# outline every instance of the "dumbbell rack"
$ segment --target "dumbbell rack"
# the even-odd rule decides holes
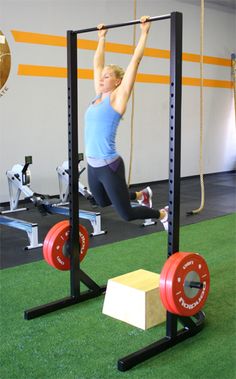
[[[70,275],[71,293],[70,297],[27,311],[25,311],[25,318],[30,319],[85,300],[92,297],[98,296],[104,291],[105,287],[100,287],[80,269],[79,260],[79,254],[80,250],[78,228],[79,222],[78,218],[79,200],[77,195],[78,191],[78,101],[77,74],[77,34],[82,33],[97,31],[97,28],[92,28],[76,31],[67,31],[68,67],[68,134],[69,168],[70,228],[71,227],[69,246],[70,252]],[[170,19],[170,99],[169,124],[169,219],[168,242],[168,257],[179,251],[179,227],[180,205],[180,175],[181,153],[181,99],[182,91],[181,87],[182,75],[182,14],[178,12],[172,12],[171,14],[162,16],[152,17],[148,21],[153,21]],[[118,370],[125,371],[142,362],[160,353],[194,335],[202,329],[205,316],[202,310],[193,317],[180,317],[167,311],[166,332],[166,336],[150,345],[140,350],[118,360]],[[140,23],[139,19],[125,23],[103,26],[107,29],[126,26]],[[80,288],[80,282],[85,283],[90,290],[86,293],[81,295]],[[183,325],[182,329],[178,331],[178,321]]]

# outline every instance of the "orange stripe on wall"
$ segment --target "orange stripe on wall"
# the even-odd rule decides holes
[[[19,42],[35,44],[40,44],[53,46],[66,47],[67,43],[66,37],[45,34],[26,32],[13,30],[11,31],[16,42]],[[133,54],[133,46],[131,45],[106,42],[106,51],[110,52],[126,54]],[[161,58],[168,59],[170,58],[170,51],[168,50],[149,48],[145,48],[144,56]],[[209,56],[204,56],[204,63],[214,65],[227,66],[231,67],[231,60],[229,59]],[[97,45],[97,41],[93,40],[77,39],[77,47],[81,49],[90,50],[96,50]],[[200,63],[200,55],[196,54],[187,53],[183,53],[183,61],[195,62]]]
[[[229,59],[216,57],[208,56],[204,56],[203,58],[203,62],[206,64],[219,65],[223,66],[227,66],[231,67],[231,60]],[[183,55],[182,57],[184,61],[195,62],[200,63],[200,55],[188,53],[183,53]]]
[[[41,76],[48,77],[66,78],[67,76],[67,69],[65,68],[49,66],[41,66],[29,65],[19,64],[18,67],[18,75],[25,76],[38,76],[43,77]]]
[[[18,67],[18,75],[25,76],[53,77],[62,78],[67,78],[67,69],[62,67],[44,66],[26,65],[20,64]],[[145,83],[150,83],[169,84],[170,80],[169,76],[165,75],[145,74],[139,73],[137,75],[136,82]],[[209,79],[204,79],[203,84],[206,87],[231,88],[232,88],[232,81],[215,80]],[[78,79],[93,79],[93,70],[89,69],[78,69]],[[182,84],[188,86],[200,86],[200,78],[184,77],[182,79]]]
[[[211,79],[203,79],[203,86],[206,87],[225,88],[232,88],[233,86],[232,82],[230,81],[219,80]],[[182,79],[182,83],[183,85],[192,86],[200,86],[200,80],[199,78],[195,78],[183,77]]]
[[[62,78],[67,78],[67,68],[59,67],[47,66],[43,66],[27,65],[19,64],[18,69],[18,75],[23,76],[32,76]],[[78,78],[81,79],[93,79],[93,70],[83,69],[78,69]]]
[[[12,34],[16,42],[30,43],[33,44],[40,44],[54,46],[61,46],[66,47],[66,38],[61,36],[56,36],[45,34],[27,32],[12,30]]]
[[[149,83],[150,83],[169,84],[170,82],[170,78],[171,77],[162,75],[148,74],[137,74],[136,82]]]

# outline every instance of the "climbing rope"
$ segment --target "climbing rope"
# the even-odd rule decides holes
[[[231,74],[232,82],[234,97],[234,101],[235,117],[235,125],[236,123],[236,55],[234,54],[232,54],[231,57]]]
[[[200,29],[200,143],[199,166],[200,176],[201,198],[201,202],[199,208],[196,209],[186,213],[189,215],[197,214],[199,213],[203,210],[205,203],[205,194],[204,177],[203,172],[204,168],[203,155],[203,139],[204,117],[204,109],[203,86],[203,81],[204,83],[203,74],[203,64],[204,58],[203,54],[204,40],[204,0],[201,0],[201,6]]]

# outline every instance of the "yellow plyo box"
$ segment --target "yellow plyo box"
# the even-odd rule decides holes
[[[134,271],[108,280],[106,293],[102,313],[127,323],[145,330],[166,321],[166,310],[161,301],[159,287],[160,275],[152,272],[141,269]]]

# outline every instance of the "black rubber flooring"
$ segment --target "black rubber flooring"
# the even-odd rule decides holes
[[[187,216],[186,213],[199,207],[200,203],[200,182],[199,177],[181,179],[180,225],[186,225],[221,216],[236,212],[236,172],[228,172],[215,174],[205,175],[204,179],[205,187],[205,205],[203,211],[197,215]],[[96,210],[101,211],[102,229],[107,231],[106,234],[90,238],[90,247],[94,247],[118,241],[129,239],[143,235],[163,231],[162,224],[159,222],[155,225],[143,227],[141,220],[130,222],[126,222],[119,218],[112,207]],[[5,226],[0,225],[0,246],[1,250],[0,261],[0,268],[7,268],[43,259],[42,248],[30,250],[23,250],[29,243],[26,232]],[[54,215],[43,216],[30,204],[29,210],[5,215],[16,218],[39,224],[38,225],[39,242],[43,242],[44,238],[51,227],[56,223],[66,218],[64,216]],[[153,191],[153,208],[159,208],[165,206],[168,202],[168,182],[152,183],[151,187]],[[93,209],[87,200],[82,197],[80,197],[80,209],[93,211]],[[90,233],[92,229],[90,222],[86,220],[80,220]],[[132,187],[132,190],[140,189],[144,186],[138,186]]]

